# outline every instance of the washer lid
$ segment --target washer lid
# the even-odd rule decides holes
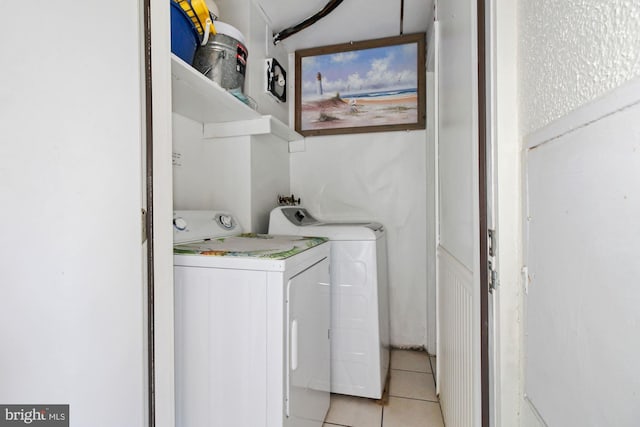
[[[376,240],[385,234],[384,227],[379,223],[372,222],[368,223],[352,223],[330,222],[321,222],[316,224],[307,226],[300,226],[300,230],[304,235],[325,237],[331,240],[346,240],[353,241]]]
[[[376,240],[385,234],[383,224],[375,222],[342,222],[320,221],[315,218],[303,207],[279,207],[272,211],[270,222],[270,233],[289,233],[308,236],[317,236],[326,237],[332,240]],[[282,216],[287,220],[281,221]]]
[[[263,258],[279,260],[288,258],[323,243],[328,239],[316,237],[288,236],[278,236],[249,233],[234,236],[217,238],[203,241],[174,245],[174,255],[189,255],[256,258]]]

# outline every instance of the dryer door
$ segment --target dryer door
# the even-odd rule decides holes
[[[329,261],[325,258],[292,278],[287,285],[287,385],[286,414],[290,424],[305,426],[321,426],[329,407],[330,391],[330,304]],[[295,417],[295,423],[290,422]]]

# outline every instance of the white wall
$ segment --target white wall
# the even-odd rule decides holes
[[[268,219],[270,211],[277,206],[277,194],[287,195],[290,191],[288,142],[271,135],[244,136],[202,139],[202,124],[173,113],[173,177],[174,209],[206,209],[225,210],[234,214],[245,232],[267,233],[268,227]]]
[[[589,102],[609,92],[629,80],[640,75],[640,52],[637,48],[640,38],[640,3],[631,0],[566,2],[559,0],[542,3],[521,1],[519,8],[518,24],[519,32],[518,54],[519,82],[518,89],[520,102],[519,113],[521,119],[520,136],[529,135],[549,125],[554,127],[554,120],[565,117]],[[522,405],[522,423],[526,426],[540,425],[540,420],[525,400]]]
[[[549,127],[527,139],[526,168],[527,185],[526,258],[529,279],[526,293],[525,342],[525,394],[548,425],[619,426],[636,426],[640,417],[640,366],[636,362],[640,347],[640,340],[636,339],[640,315],[640,290],[637,285],[640,269],[637,259],[640,248],[640,161],[640,78],[633,85],[622,87],[619,92],[593,104],[584,109],[577,111],[555,125],[566,125],[552,132]],[[630,95],[634,96],[623,103],[616,102]]]
[[[91,0],[80,5],[72,1],[13,4],[4,1],[0,7],[0,50],[4,56],[0,97],[0,191],[3,208],[0,212],[0,285],[1,289],[0,308],[0,402],[22,404],[70,403],[71,426],[141,426],[146,424],[146,371],[143,269],[140,220],[142,177],[141,51],[139,3],[126,0],[106,2]],[[37,23],[41,30],[27,29]]]
[[[290,191],[290,165],[288,147],[288,143],[272,135],[265,134],[253,137],[251,147],[251,231],[261,233],[268,233],[269,215],[272,209],[278,206],[278,195],[288,195]]]
[[[203,140],[202,135],[203,125],[178,114],[172,113],[173,167],[173,209],[231,209],[231,207],[215,206],[214,193],[214,185],[218,188],[226,188],[231,184],[227,180],[214,182],[214,169],[219,166],[215,159],[210,159],[206,156],[210,151],[206,145],[211,145],[211,141]]]
[[[390,284],[390,304],[391,344],[395,346],[424,346],[426,342],[426,193],[425,189],[426,171],[425,131],[376,133],[306,138],[306,151],[291,154],[291,191],[302,200],[302,204],[319,218],[329,220],[374,220],[382,223],[387,229]]]

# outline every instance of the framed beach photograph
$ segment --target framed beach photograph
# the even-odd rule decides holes
[[[426,120],[425,109],[425,33],[407,35],[300,50],[295,52],[295,130],[305,136],[424,129]]]

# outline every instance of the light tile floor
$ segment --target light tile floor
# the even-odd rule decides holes
[[[345,426],[350,427],[444,427],[440,406],[435,391],[434,373],[436,365],[436,359],[424,352],[401,350],[391,350],[391,373],[388,402],[383,406],[374,400],[336,394],[331,394],[331,405],[323,427]]]

